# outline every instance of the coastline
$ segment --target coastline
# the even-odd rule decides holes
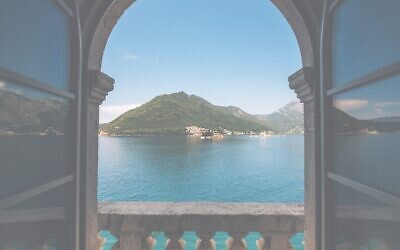
[[[198,137],[200,138],[202,136],[198,136],[183,134],[126,134],[128,135],[120,134],[105,134],[99,133],[98,135],[101,137],[156,137],[161,136],[159,137],[171,136],[175,136],[190,137],[194,138]],[[278,133],[274,134],[264,135],[254,134],[245,134],[225,135],[222,136],[226,137],[240,136],[255,137],[260,137],[279,136],[295,136],[304,135],[304,133]]]

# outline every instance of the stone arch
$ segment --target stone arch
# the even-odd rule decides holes
[[[101,72],[103,55],[108,39],[114,27],[125,11],[133,4],[136,0],[93,0],[94,4],[89,9],[88,13],[83,13],[83,41],[84,77],[88,94],[83,101],[86,105],[85,112],[87,120],[85,126],[86,134],[86,154],[85,158],[86,172],[85,188],[86,192],[86,220],[85,218],[86,249],[96,249],[94,240],[97,234],[97,221],[95,217],[97,213],[97,182],[98,126],[99,106],[113,87],[113,79]],[[318,98],[319,62],[319,25],[315,14],[310,5],[311,0],[296,1],[290,0],[271,0],[287,21],[295,34],[300,51],[303,67],[288,78],[290,88],[294,89],[299,99],[304,103],[305,155],[305,246],[305,250],[315,250],[317,242],[317,227],[316,182],[318,178],[316,146],[317,145],[316,124],[319,115],[317,106]]]

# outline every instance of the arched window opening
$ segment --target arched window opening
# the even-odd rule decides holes
[[[228,2],[210,3],[143,1],[134,4],[123,16],[112,32],[103,57],[102,70],[115,78],[115,87],[100,108],[99,169],[98,201],[171,202],[235,202],[304,203],[304,128],[303,107],[288,86],[287,77],[301,67],[301,59],[296,40],[290,28],[275,6],[267,2],[255,1],[251,3]],[[153,230],[150,234],[157,249],[163,249],[169,232]],[[250,249],[255,249],[261,232],[248,232],[246,238]],[[186,232],[183,236],[187,247],[193,248],[199,235],[192,232]],[[214,242],[221,248],[229,237],[229,232],[216,232]],[[303,249],[303,239],[301,235],[293,238],[292,242],[297,249]],[[108,244],[113,245],[112,237],[108,236]]]

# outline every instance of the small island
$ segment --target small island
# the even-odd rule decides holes
[[[266,136],[270,136],[275,134],[273,131],[269,130],[260,132],[248,131],[245,132],[241,131],[232,131],[222,128],[215,130],[200,127],[194,126],[189,126],[185,128],[185,133],[187,136],[194,137],[198,137],[201,139],[222,140],[225,136],[240,135],[261,136],[265,137]]]

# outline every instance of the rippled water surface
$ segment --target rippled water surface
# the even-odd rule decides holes
[[[239,202],[303,202],[304,196],[304,145],[303,136],[287,136],[255,137],[241,136],[227,137],[221,141],[212,141],[182,136],[156,137],[99,137],[99,200],[158,201],[216,201]],[[187,249],[194,249],[194,237],[189,232],[186,236],[187,242]],[[157,234],[158,249],[162,248],[164,236]],[[301,249],[301,237],[295,237],[294,242],[297,249]],[[226,234],[217,234],[217,242],[221,243],[226,238]],[[252,241],[260,236],[256,234],[249,234]],[[108,244],[112,244],[113,240],[108,236]],[[255,250],[255,245],[249,248]]]

